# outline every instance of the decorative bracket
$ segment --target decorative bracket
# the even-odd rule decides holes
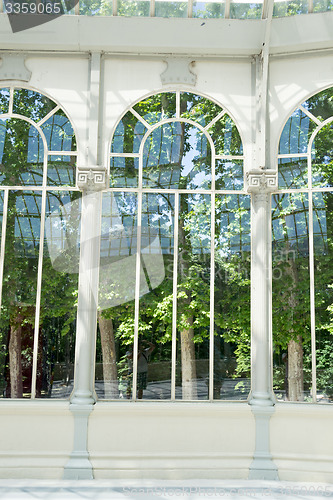
[[[26,56],[23,54],[15,54],[11,53],[6,55],[2,54],[1,56],[2,62],[0,69],[0,80],[18,80],[26,82],[29,82],[31,77],[31,71],[27,69],[25,64]]]
[[[194,61],[188,58],[174,57],[163,60],[167,63],[167,67],[163,73],[161,73],[161,80],[163,85],[180,83],[190,85],[196,85],[197,76],[190,70],[190,65]]]
[[[99,191],[107,188],[107,173],[106,169],[101,166],[93,166],[88,169],[78,169],[77,178],[77,184],[79,188],[84,191]]]
[[[276,170],[266,169],[253,169],[247,173],[247,180],[248,184],[247,191],[250,193],[268,193],[277,190],[278,184],[277,174]]]

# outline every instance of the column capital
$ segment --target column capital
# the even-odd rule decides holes
[[[247,172],[247,180],[248,184],[247,189],[248,193],[268,194],[274,191],[278,188],[277,170],[257,168],[259,169],[253,169]]]
[[[78,188],[84,191],[99,191],[107,188],[107,172],[105,168],[98,165],[84,168],[78,168],[77,173],[77,182]]]

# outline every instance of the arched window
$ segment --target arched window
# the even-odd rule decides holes
[[[183,400],[246,399],[249,391],[250,353],[250,302],[249,298],[250,268],[250,197],[244,191],[242,142],[236,125],[225,109],[205,97],[187,92],[175,92],[155,94],[135,104],[122,116],[113,133],[110,150],[110,189],[103,196],[99,309],[99,329],[96,366],[96,390],[99,397],[106,398]]]
[[[314,95],[297,108],[288,120],[281,134],[278,158],[279,182],[279,193],[273,196],[273,339],[275,347],[274,360],[274,388],[279,399],[295,401],[331,402],[333,397],[332,372],[333,349],[332,320],[333,249],[332,245],[333,227],[332,201],[333,197],[333,89],[331,88]]]
[[[0,397],[22,398],[31,397],[68,397],[72,389],[77,285],[78,260],[71,271],[68,266],[69,254],[66,265],[62,265],[60,256],[65,254],[71,238],[77,242],[80,216],[79,193],[76,187],[76,140],[70,120],[60,106],[47,97],[35,91],[22,88],[9,87],[0,89],[0,227],[1,237],[0,260],[0,295],[1,307],[0,330]]]

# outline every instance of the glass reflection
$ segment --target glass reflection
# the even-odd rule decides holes
[[[187,123],[181,122],[171,122],[154,129],[145,142],[143,156],[143,187],[154,187],[174,189],[194,189],[201,188],[206,189],[210,187],[211,175],[211,154],[209,144],[205,135],[197,128]]]
[[[138,153],[140,148],[141,142],[147,130],[143,123],[139,120],[129,111],[122,119],[117,126],[114,134],[112,144],[111,151],[115,153]]]
[[[10,96],[10,92],[9,88],[1,88],[0,91],[0,114],[8,113]]]
[[[221,160],[217,159],[215,163],[215,184],[216,190],[239,190],[243,189],[244,182],[243,165],[243,160]]]
[[[36,305],[37,278],[40,234],[41,192],[10,191],[8,201],[3,285],[0,327],[1,331],[2,357],[3,363],[1,367],[2,376],[5,383],[3,397],[18,398],[29,396],[31,391],[32,373],[32,362]]]
[[[235,1],[231,0],[230,9],[230,18],[237,19],[260,19],[262,15],[262,2],[250,3]]]
[[[140,114],[149,125],[153,125],[164,119],[173,118],[176,116],[176,93],[173,92],[167,93],[158,94],[151,96],[144,100],[136,104],[133,108],[136,112]]]
[[[216,104],[209,100],[199,95],[194,94],[187,92],[182,92],[180,95],[180,117],[188,119],[194,121],[198,123],[204,127],[208,125],[218,114],[222,112],[222,108]]]
[[[241,139],[237,128],[233,121],[229,116],[225,114],[221,119],[214,123],[208,131],[214,143],[215,149],[217,155],[242,155],[243,151]]]
[[[312,184],[316,187],[333,187],[333,178],[332,174],[333,166],[333,123],[330,123],[321,129],[315,137],[312,149]]]
[[[280,140],[279,150],[279,154],[290,154],[307,153],[308,143],[316,125],[301,109],[297,109],[288,120],[282,132]]]
[[[187,17],[187,2],[183,2],[179,0],[174,1],[162,0],[156,0],[155,7],[155,16],[158,17],[169,17],[167,18],[176,17],[180,18]]]
[[[275,1],[274,4],[273,17],[282,17],[308,13],[308,0],[284,0],[282,1]]]
[[[0,159],[1,167],[0,180],[1,184],[11,186],[28,185],[34,185],[38,186],[43,184],[43,171],[44,149],[42,140],[40,135],[36,128],[26,121],[13,118],[15,119],[4,119],[0,120]]]
[[[250,323],[250,264],[251,260],[250,219],[250,200],[249,196],[230,195],[216,196],[215,266],[215,282],[214,305],[215,316],[214,333],[214,399],[246,399],[250,388],[250,372],[251,368],[250,349],[251,336]]]
[[[137,370],[137,399],[171,399],[171,359],[173,280],[173,248],[174,226],[174,195],[146,193],[143,197],[142,218],[142,233],[147,235],[149,244],[142,248],[142,264],[144,272],[140,280],[148,282],[149,292],[140,298],[139,332],[140,331],[138,347],[139,351]]]
[[[315,284],[316,348],[317,401],[322,403],[333,402],[333,375],[332,371],[333,349],[333,294],[332,290],[333,278],[333,268],[332,264],[333,250],[332,246],[333,222],[333,193],[313,193],[314,248]]]
[[[29,118],[36,122],[40,121],[44,117],[55,108],[56,104],[51,100],[45,96],[37,92],[28,89],[24,89],[14,89],[13,109],[13,113],[19,114]]]
[[[278,180],[280,189],[292,189],[303,188],[307,187],[308,183],[308,173],[307,158],[279,158],[278,163]]]
[[[213,2],[207,1],[193,1],[193,11],[192,18],[223,18],[225,11],[225,1],[220,2],[220,1]]]
[[[138,180],[139,158],[127,157],[111,157],[110,162],[110,187],[125,187],[133,188],[138,186]]]
[[[128,355],[132,348],[134,336],[134,304],[136,276],[136,260],[138,237],[137,214],[137,195],[133,193],[108,193],[103,194],[102,212],[99,297],[98,302],[98,334],[96,358],[96,392],[100,398],[114,399],[131,397],[132,371],[129,361]],[[140,290],[140,295],[149,291],[147,283],[142,283]],[[143,247],[148,241],[143,238]]]
[[[178,334],[177,359],[176,397],[186,400],[208,399],[209,383],[209,342],[210,320],[210,273],[211,233],[210,224],[211,202],[210,195],[180,195],[178,264],[177,327]]]
[[[301,105],[317,118],[322,121],[327,119],[333,116],[333,89],[332,87],[325,90],[314,95]]]
[[[72,125],[70,121],[66,115],[62,110],[59,110],[51,116],[48,120],[41,125],[41,127],[45,135],[48,148],[51,151],[75,151],[76,147],[76,142]]]
[[[48,157],[47,176],[47,185],[60,187],[61,186],[75,186],[76,180],[76,156],[55,156],[53,155]]]
[[[138,1],[134,0],[118,0],[117,11],[118,16],[146,16],[146,17],[150,15],[150,0],[142,0]]]
[[[273,372],[275,393],[278,399],[293,401],[311,401],[310,391],[311,387],[311,355],[310,307],[309,260],[309,234],[308,195],[301,193],[273,195],[272,219],[273,223],[273,239],[272,243],[273,257],[273,269],[272,273],[273,283],[273,326],[274,362]]]
[[[75,191],[47,192],[46,199],[46,219],[42,274],[41,303],[38,350],[36,397],[61,398],[69,397],[73,387],[75,338],[78,286],[78,263],[79,231],[81,207],[80,202],[81,194]]]

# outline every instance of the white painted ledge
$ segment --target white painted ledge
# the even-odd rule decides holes
[[[2,50],[17,50],[81,52],[100,51],[123,54],[153,55],[189,55],[194,58],[204,56],[249,56],[261,53],[266,20],[207,19],[196,19],[119,17],[62,16],[50,22],[34,28],[13,34],[6,14],[0,14],[0,46]],[[326,49],[332,49],[332,38],[333,12],[328,12],[295,16],[272,20],[271,53],[287,53],[291,51],[300,51]]]

